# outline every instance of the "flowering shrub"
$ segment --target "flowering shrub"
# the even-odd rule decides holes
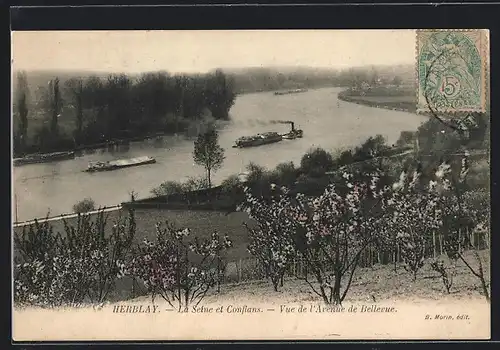
[[[387,226],[387,230],[394,239],[395,244],[399,244],[400,254],[403,260],[405,269],[413,274],[413,280],[416,280],[419,269],[423,267],[426,256],[425,250],[429,243],[432,232],[438,231],[441,227],[441,221],[440,210],[438,206],[438,198],[435,192],[423,189],[422,190],[420,178],[421,174],[417,168],[409,177],[404,170],[399,179],[394,185],[387,203],[386,218],[385,223]]]
[[[78,215],[76,226],[71,226],[65,220],[64,225],[64,234],[58,233],[54,235],[53,230],[48,222],[34,224],[24,228],[22,234],[14,236],[15,250],[19,253],[15,260],[14,299],[16,303],[51,307],[80,304],[85,302],[102,303],[115,286],[116,279],[120,277],[120,265],[129,252],[135,232],[135,221],[134,214],[131,210],[126,223],[120,217],[112,227],[110,232],[106,230],[107,224],[107,218],[103,212],[98,213],[96,220],[92,221],[89,215]]]
[[[485,296],[489,301],[489,294],[485,280],[482,263],[476,250],[472,250],[479,266],[477,271],[468,263],[463,254],[464,250],[474,248],[471,238],[473,230],[477,225],[488,221],[488,204],[484,200],[484,196],[479,196],[475,193],[467,190],[466,181],[468,170],[467,153],[460,161],[460,166],[453,168],[452,164],[442,161],[426,184],[421,177],[422,173],[419,167],[409,177],[406,172],[402,172],[399,180],[393,186],[393,190],[388,200],[386,225],[388,230],[396,237],[396,242],[400,247],[400,253],[406,265],[406,269],[412,272],[415,281],[419,269],[424,265],[426,255],[425,248],[435,243],[430,244],[431,235],[436,232],[441,233],[444,241],[444,249],[451,262],[451,267],[447,268],[442,260],[431,260],[431,267],[441,275],[444,285],[448,292],[452,286],[453,268],[457,260],[462,260],[472,273],[480,280]]]
[[[254,197],[248,187],[245,188],[245,200],[240,210],[245,210],[251,218],[258,224],[254,227],[244,223],[248,231],[250,242],[247,250],[260,261],[266,272],[266,276],[270,279],[276,292],[280,284],[282,284],[284,274],[290,264],[296,256],[296,252],[293,240],[297,226],[296,222],[289,217],[289,208],[291,207],[290,198],[285,195],[279,196],[276,186],[272,185],[272,189],[275,190],[275,195],[268,199]]]
[[[164,227],[158,223],[156,227],[156,240],[153,242],[146,240],[138,246],[133,258],[125,266],[124,273],[141,279],[152,296],[153,301],[158,294],[173,307],[177,307],[179,311],[187,310],[192,303],[198,305],[211,287],[215,285],[220,277],[218,269],[223,251],[231,247],[232,243],[227,237],[221,238],[215,231],[209,239],[201,240],[197,238],[188,241],[190,234],[190,229],[177,229],[167,222]]]
[[[440,205],[442,208],[442,227],[445,239],[445,247],[448,257],[453,260],[461,260],[473,275],[478,278],[481,284],[483,293],[487,301],[490,301],[488,286],[485,278],[483,265],[480,257],[471,240],[471,234],[474,228],[481,224],[489,221],[489,203],[484,201],[484,197],[479,199],[475,198],[476,193],[467,191],[466,181],[468,172],[468,165],[467,154],[461,159],[460,169],[457,176],[453,173],[451,168],[446,163],[441,164],[436,173],[437,179],[442,183],[439,193]],[[471,249],[478,265],[478,269],[474,269],[464,256],[464,250]]]
[[[379,174],[372,173],[368,182],[354,180],[351,174],[344,172],[343,176],[327,188],[320,197],[309,197],[299,194],[292,196],[286,188],[281,188],[271,200],[255,197],[247,190],[246,199],[239,209],[246,211],[257,223],[257,228],[250,229],[251,243],[248,249],[269,267],[271,279],[275,285],[278,276],[282,276],[284,269],[293,256],[297,255],[305,260],[308,269],[313,273],[319,285],[318,289],[306,279],[313,291],[329,304],[340,304],[345,299],[362,252],[375,240],[378,215],[374,215],[373,208],[378,207],[380,213],[383,213],[384,199],[384,190],[378,190]],[[347,277],[347,282],[342,291],[343,276]]]
[[[297,212],[296,217],[301,228],[303,241],[299,249],[300,254],[305,258],[311,271],[319,284],[319,290],[312,288],[326,303],[341,304],[345,298],[349,289],[361,256],[368,246],[379,238],[378,223],[385,206],[384,190],[378,190],[379,173],[371,173],[368,182],[354,179],[351,173],[344,172],[341,177],[328,187],[321,196],[314,198],[307,198],[299,194],[298,199],[302,212]],[[347,278],[347,282],[343,285],[343,277]]]

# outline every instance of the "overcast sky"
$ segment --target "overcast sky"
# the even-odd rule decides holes
[[[12,56],[14,69],[31,70],[81,70],[111,72],[141,72],[159,70],[174,72],[204,72],[217,68],[228,68],[270,66],[304,66],[342,68],[353,66],[407,64],[414,62],[415,52],[415,32],[411,30],[288,30],[284,31],[72,31],[12,32]]]

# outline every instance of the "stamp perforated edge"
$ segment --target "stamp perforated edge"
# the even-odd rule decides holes
[[[490,88],[489,75],[490,70],[489,47],[489,29],[474,29],[416,29],[415,38],[415,73],[416,95],[416,113],[429,113],[430,109],[426,106],[422,106],[420,103],[420,98],[419,69],[419,65],[420,41],[419,41],[421,33],[426,32],[478,32],[480,39],[480,53],[482,73],[481,76],[482,91],[481,96],[481,104],[480,108],[460,109],[453,109],[451,108],[439,110],[435,112],[448,114],[449,115],[478,112],[485,113],[489,111]]]

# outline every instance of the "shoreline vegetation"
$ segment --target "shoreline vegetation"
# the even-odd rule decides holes
[[[371,107],[412,113],[416,113],[416,103],[415,90],[409,87],[385,86],[386,87],[381,87],[361,89],[350,88],[343,91],[338,94],[339,100],[347,102],[354,103]]]

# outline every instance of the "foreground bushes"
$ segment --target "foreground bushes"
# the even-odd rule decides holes
[[[95,209],[95,201],[90,198],[85,198],[85,199],[77,203],[73,206],[73,211],[76,213],[85,213],[91,211]]]
[[[208,290],[219,283],[224,264],[224,251],[233,245],[227,237],[221,237],[215,232],[207,239],[191,238],[189,229],[177,229],[169,223],[157,225],[156,240],[134,244],[136,227],[134,211],[130,210],[127,217],[119,218],[109,227],[106,214],[101,210],[93,221],[89,215],[79,215],[75,226],[64,221],[64,232],[54,233],[52,227],[48,221],[41,223],[36,221],[14,237],[16,253],[14,275],[14,300],[17,305],[49,307],[71,306],[83,304],[99,304],[109,300],[118,280],[126,276],[132,279],[141,281],[153,298],[159,295],[172,306],[179,310],[184,310],[192,304],[197,305],[204,297]]]
[[[124,273],[131,276],[136,276],[142,280],[153,299],[159,294],[169,305],[180,311],[186,311],[192,303],[196,307],[203,299],[210,288],[215,286],[219,282],[222,265],[222,252],[231,247],[232,243],[227,237],[221,238],[215,231],[209,239],[190,239],[190,229],[178,229],[168,223],[164,225],[157,224],[157,231],[156,240],[151,242],[146,240],[137,247],[132,258],[125,266]]]
[[[207,179],[203,177],[199,178],[191,177],[184,183],[177,181],[167,181],[161,184],[157,187],[150,191],[153,195],[158,197],[163,196],[168,196],[170,195],[187,193],[193,191],[205,189],[209,188]]]
[[[112,225],[111,230],[107,230],[107,215],[101,211],[93,222],[88,215],[79,215],[75,226],[71,226],[64,220],[64,232],[54,234],[53,229],[47,221],[42,223],[37,222],[24,228],[21,234],[16,234],[14,240],[17,256],[15,256],[14,299],[16,303],[51,307],[87,303],[100,303],[106,300],[109,294],[113,290],[120,271],[120,267],[130,252],[136,229],[134,213],[130,210],[128,218],[120,218]]]

